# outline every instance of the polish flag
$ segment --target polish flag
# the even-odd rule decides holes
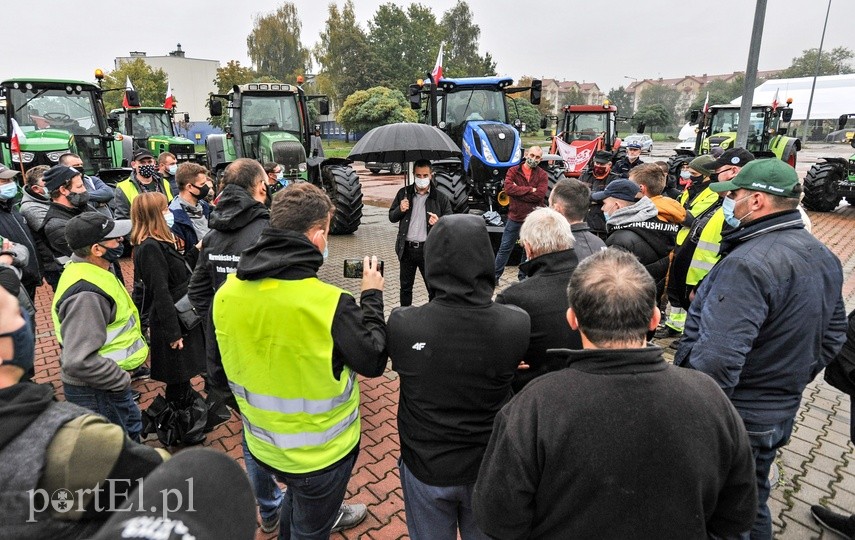
[[[10,142],[11,151],[20,154],[21,150],[20,149],[21,144],[26,142],[26,136],[14,118],[11,119],[13,131]]]
[[[167,84],[167,89],[165,101],[163,107],[167,109],[172,109],[174,105],[174,101],[170,82],[168,79]]]
[[[709,92],[707,92],[706,95],[705,102],[704,102],[702,111],[704,115],[705,114],[709,112]]]
[[[443,57],[444,41],[440,47],[438,55],[434,69],[431,73],[434,84],[437,84],[443,75],[443,66],[442,68],[443,61]]]
[[[135,89],[128,76],[126,76],[126,91],[123,98],[122,107],[126,109],[130,107],[128,100],[127,93],[128,90],[135,91]]]
[[[772,108],[773,112],[778,109],[779,103],[778,98],[779,92],[779,88],[778,88],[773,98],[772,103]]]

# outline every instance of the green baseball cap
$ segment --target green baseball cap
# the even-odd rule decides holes
[[[708,187],[715,192],[724,192],[745,189],[755,191],[761,191],[785,198],[797,198],[801,195],[800,183],[795,169],[780,159],[773,158],[755,160],[746,164],[732,180],[724,182],[714,182]]]

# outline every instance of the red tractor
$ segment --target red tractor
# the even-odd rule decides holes
[[[557,135],[553,137],[553,141],[550,153],[559,154],[564,158],[565,164],[564,177],[579,177],[596,152],[602,150],[613,151],[613,161],[619,159],[625,151],[621,147],[621,140],[616,133],[617,108],[606,101],[601,105],[570,105],[563,107],[563,118],[558,119]]]

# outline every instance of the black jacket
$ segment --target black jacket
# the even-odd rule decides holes
[[[754,461],[746,430],[732,405],[711,379],[666,364],[659,347],[640,349],[570,351],[567,369],[543,375],[530,384],[497,414],[494,430],[476,482],[472,501],[476,520],[483,532],[494,538],[565,538],[594,539],[658,538],[707,539],[709,533],[731,537],[752,527],[757,507]]]
[[[72,252],[65,237],[65,228],[68,221],[72,218],[86,211],[96,211],[88,205],[83,209],[73,207],[68,207],[52,202],[49,207],[43,221],[42,228],[45,238],[55,258],[62,264],[62,261],[70,257]]]
[[[415,185],[411,184],[400,189],[392,203],[389,210],[389,218],[392,223],[398,223],[399,227],[395,245],[395,251],[400,261],[403,256],[406,238],[409,228],[413,205],[413,198],[415,194]],[[428,220],[427,212],[431,212],[440,217],[452,214],[452,208],[449,199],[432,185],[425,205],[425,213],[424,220]],[[401,213],[400,205],[405,196],[410,201],[410,210]],[[429,234],[432,227],[427,223],[427,230]]]
[[[602,202],[592,200],[585,220],[590,227],[594,234],[600,235],[605,239],[606,224],[602,209]],[[598,179],[593,176],[593,171],[587,168],[578,179],[589,186],[592,194],[596,192],[603,191],[609,183],[620,178],[613,170],[603,179]]]
[[[563,368],[565,363],[565,358],[547,355],[547,349],[582,349],[580,334],[569,327],[566,317],[568,306],[567,288],[570,278],[578,263],[574,249],[539,256],[520,265],[528,276],[526,280],[511,285],[496,297],[496,303],[515,305],[526,311],[531,318],[531,336],[528,349],[525,354],[525,362],[531,367],[526,370],[517,370],[512,386],[515,392],[519,392],[527,384],[536,377],[545,373]]]
[[[637,166],[644,163],[640,157],[633,162],[632,162],[625,156],[614,163],[612,170],[619,178],[627,178],[630,171]]]
[[[30,255],[27,265],[22,268],[21,282],[29,292],[41,283],[42,276],[39,265],[39,253],[36,247],[36,243],[23,216],[14,207],[12,200],[0,200],[0,236],[13,242],[25,246]]]
[[[591,228],[585,222],[571,224],[571,227],[575,242],[573,248],[577,258],[580,262],[587,257],[606,248],[605,242],[598,236],[591,232]]]
[[[172,213],[174,217],[174,224],[171,229],[174,235],[183,241],[184,245],[184,256],[191,268],[195,268],[199,257],[199,250],[195,249],[199,240],[197,233],[190,216],[183,206],[181,202],[177,202],[178,196],[169,204],[169,209]],[[211,206],[204,200],[199,201],[202,210],[202,214],[207,220],[211,212]]]
[[[398,426],[403,462],[420,481],[437,486],[461,485],[473,483],[491,432],[495,414],[511,397],[511,382],[519,362],[523,360],[529,341],[530,317],[518,307],[496,304],[491,300],[494,289],[494,257],[485,223],[478,215],[450,215],[438,222],[426,243],[426,274],[435,291],[435,298],[425,305],[395,308],[389,316],[389,354],[400,379]]]

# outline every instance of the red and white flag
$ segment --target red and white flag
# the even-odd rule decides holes
[[[174,101],[170,82],[168,79],[167,84],[167,88],[165,101],[163,107],[167,109],[172,109],[174,105]]]
[[[436,63],[434,68],[431,73],[434,84],[439,82],[443,75],[443,57],[444,41],[440,47]]]
[[[772,108],[773,112],[777,109],[779,105],[778,98],[779,92],[779,88],[778,88],[773,98],[772,103]]]
[[[704,102],[702,110],[703,114],[705,114],[709,112],[709,92],[707,92],[706,95],[705,102]]]
[[[20,154],[21,150],[20,151],[21,144],[26,143],[26,136],[14,118],[11,119],[12,124],[13,132],[11,137],[10,144],[11,151]]]
[[[136,91],[132,84],[128,76],[126,76],[126,90],[123,99],[122,106],[126,109],[130,107],[127,92],[130,91]]]

